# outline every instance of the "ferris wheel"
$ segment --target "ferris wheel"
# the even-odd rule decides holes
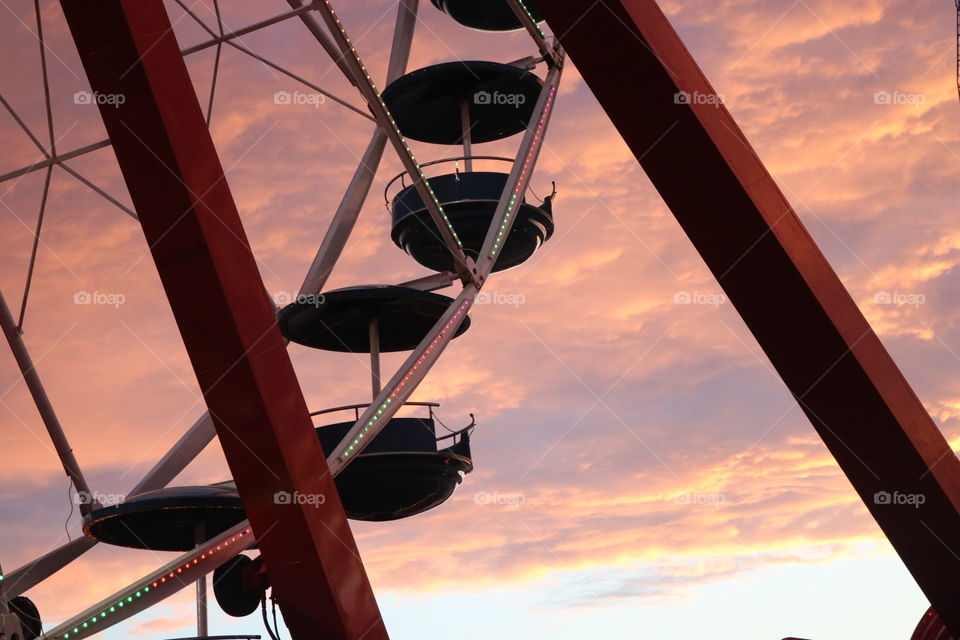
[[[54,129],[42,10],[34,0],[48,141],[0,94],[0,105],[43,157],[0,173],[0,183],[41,172],[45,179],[18,316],[0,294],[0,324],[65,471],[79,497],[85,535],[0,577],[0,638],[87,638],[196,584],[197,638],[208,637],[206,576],[213,572],[216,601],[229,616],[265,615],[268,589],[292,637],[381,640],[388,637],[347,520],[391,521],[442,506],[475,467],[470,447],[476,421],[449,430],[437,417],[437,403],[410,399],[453,339],[469,339],[472,306],[493,273],[522,265],[553,235],[556,188],[540,199],[530,185],[555,103],[567,54],[701,256],[932,605],[913,634],[916,639],[960,637],[960,598],[954,584],[960,561],[960,462],[656,2],[652,0],[594,0],[528,4],[522,0],[432,0],[459,27],[481,31],[494,47],[500,31],[529,35],[529,54],[514,60],[456,60],[407,71],[418,2],[400,0],[385,82],[379,86],[329,0],[288,0],[291,9],[240,28],[226,29],[217,0],[210,25],[182,0],[172,0],[205,35],[203,42],[181,49],[163,0],[59,0],[91,88],[74,96],[97,106],[109,138],[63,151]],[[139,221],[209,412],[195,422],[120,504],[103,504],[89,488],[22,335],[53,168],[57,168]],[[209,131],[220,58],[228,46],[377,125],[294,300],[278,308],[267,294]],[[44,632],[38,607],[23,595],[99,543],[182,554]],[[325,284],[344,252],[388,144],[404,169],[384,189],[392,244],[430,275],[399,283],[369,282],[331,290]],[[346,398],[335,407],[308,408],[285,348],[291,341],[318,351],[369,356],[370,399]],[[300,21],[364,102],[361,107],[244,46],[241,37],[287,21]],[[73,160],[109,146],[115,154],[134,206],[127,206],[73,166]],[[217,436],[232,477],[208,486],[167,486]],[[204,50],[217,51],[208,100],[201,105],[183,58]],[[503,141],[519,136],[514,155],[480,153],[473,147]],[[890,493],[928,498],[906,511],[888,508]],[[382,373],[381,355],[407,354],[395,373]],[[411,140],[437,152],[414,157]]]
[[[435,8],[463,27],[486,32],[493,41],[499,32],[526,30],[531,39],[531,55],[512,61],[454,60],[405,73],[418,12],[418,0],[399,1],[385,85],[381,91],[330,3],[289,0],[292,9],[240,29],[225,31],[218,1],[213,0],[218,23],[209,25],[184,3],[175,2],[210,38],[179,52],[184,57],[216,46],[217,60],[204,119],[210,123],[222,47],[231,45],[377,124],[376,128],[294,301],[276,310],[276,324],[284,339],[319,351],[370,355],[371,399],[309,412],[328,470],[347,518],[382,522],[409,517],[440,506],[473,469],[470,440],[476,420],[461,428],[437,432],[436,403],[408,400],[450,342],[470,329],[470,308],[490,274],[522,265],[553,235],[555,187],[543,200],[527,194],[555,102],[564,62],[563,49],[540,28],[541,17],[521,0],[434,1]],[[43,144],[1,94],[2,105],[43,154],[43,160],[0,174],[0,181],[14,180],[41,170],[47,176],[19,318],[0,295],[0,322],[65,470],[79,496],[85,535],[9,573],[0,582],[0,613],[7,638],[74,640],[95,635],[196,583],[197,638],[209,637],[207,575],[213,573],[215,599],[228,615],[243,617],[265,606],[272,575],[261,558],[242,554],[260,547],[236,483],[231,479],[208,486],[166,486],[216,435],[210,413],[197,420],[122,503],[101,505],[86,481],[21,336],[52,169],[59,166],[135,219],[139,215],[66,163],[112,143],[109,139],[64,153],[57,149],[50,111],[52,87],[48,80],[40,3],[35,8],[51,143]],[[43,630],[39,609],[22,593],[52,576],[98,543],[144,550],[178,552],[182,555],[48,630]],[[387,183],[384,196],[390,214],[392,243],[433,274],[403,283],[375,283],[325,290],[326,281],[337,264],[372,187],[376,170],[388,144],[405,170]],[[297,18],[365,100],[365,110],[238,44],[239,37]],[[516,136],[520,137],[514,157],[484,154],[474,147]],[[410,140],[463,151],[450,157],[416,158]],[[381,372],[381,353],[409,353],[399,371],[386,375]],[[275,505],[296,504],[316,498],[293,491],[273,494]],[[453,298],[436,292],[457,285],[462,288]],[[399,410],[420,411],[420,417],[397,417]],[[106,99],[94,89],[88,100],[102,104]],[[158,1],[151,10],[164,11]]]

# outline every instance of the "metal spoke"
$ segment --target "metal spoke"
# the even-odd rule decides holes
[[[100,195],[126,213],[135,220],[139,219],[135,212],[117,200],[105,191],[87,179],[64,163],[61,162],[57,165],[66,171],[95,192]]]
[[[49,79],[42,23],[39,0],[34,0],[35,13],[37,28],[37,37],[39,44],[42,76],[48,129],[50,144],[50,154],[56,156],[56,140],[54,135],[54,131],[49,84]]]
[[[221,57],[222,53],[222,43],[218,43],[216,50],[210,90],[207,108],[206,119],[208,129],[210,125],[212,116],[212,111],[214,100]]]
[[[42,152],[45,157],[49,158],[51,156],[46,149],[12,107],[0,93],[0,102],[21,128],[40,151]]]
[[[99,142],[84,146],[73,151],[57,156],[48,156],[44,159],[26,167],[0,175],[0,183],[4,182],[59,163],[111,145],[110,139],[106,139]]]
[[[375,119],[368,113],[323,89],[313,83],[290,71],[253,52],[243,46],[231,41],[226,41],[227,44],[243,52],[257,60],[286,75],[300,82],[306,86],[329,98],[355,112],[368,120],[375,121]]]
[[[218,75],[222,53],[222,42],[218,42],[216,48],[215,58],[208,104],[206,118],[208,129],[211,122],[213,105],[214,101]],[[214,0],[214,8],[216,13],[219,36],[223,37],[224,33],[224,29],[222,17],[219,4],[219,0]]]
[[[34,232],[34,236],[25,284],[16,329],[18,333],[22,333],[22,329],[29,295],[31,287],[40,239],[41,231],[47,203],[52,172],[52,166],[48,166],[45,177],[36,227]]]
[[[182,8],[184,12],[213,37],[217,39],[217,33],[207,26],[205,22],[201,19],[181,0],[175,0],[176,3]],[[185,51],[183,55],[187,55]]]

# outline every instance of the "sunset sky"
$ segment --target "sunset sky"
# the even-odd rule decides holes
[[[442,508],[399,522],[351,524],[392,639],[434,638],[655,639],[777,640],[781,638],[905,640],[929,605],[580,77],[569,63],[531,188],[542,198],[556,181],[555,235],[531,261],[488,282],[494,303],[474,306],[471,329],[452,344],[413,399],[440,402],[439,417],[452,428],[478,418],[472,446],[476,469]],[[955,7],[948,0],[719,0],[710,3],[663,0],[662,7],[952,446],[960,445],[960,234],[960,105],[957,97]],[[139,224],[61,169],[54,171],[24,328],[25,339],[92,489],[123,496],[205,409]],[[279,301],[297,290],[373,129],[372,123],[330,100],[275,105],[274,92],[312,91],[231,47],[224,47],[210,128],[268,291]],[[11,354],[0,350],[0,562],[7,572],[82,533],[64,475]],[[172,554],[99,546],[30,593],[49,628],[173,558]],[[401,282],[429,274],[392,243],[382,191],[401,166],[389,149],[353,236],[327,287]],[[57,149],[62,152],[105,139],[98,109],[74,99],[89,88],[57,1],[42,0]],[[2,0],[0,91],[42,141],[47,136],[33,2]],[[537,52],[528,35],[470,32],[422,0],[409,69],[460,59],[511,61]],[[0,184],[0,288],[15,313],[20,307],[45,172]],[[241,44],[358,106],[362,100],[296,18],[240,38]],[[367,359],[291,345],[290,352],[311,410],[370,400]],[[356,46],[382,87],[396,13],[395,1],[334,2]],[[190,589],[100,636],[157,640],[194,634],[193,594]],[[108,147],[67,163],[127,206],[130,199]],[[38,161],[39,152],[5,111],[0,111],[0,175]],[[220,447],[214,442],[173,484],[205,484],[229,477]],[[280,2],[223,3],[227,31],[289,10]],[[202,105],[208,103],[214,59],[213,48],[186,58]],[[211,633],[265,633],[258,616],[230,620],[211,601]],[[175,2],[166,2],[182,48],[207,36]],[[513,155],[520,136],[474,148],[485,155]],[[460,154],[460,150],[416,143],[421,162]],[[184,0],[207,24],[216,24],[211,0]],[[74,304],[80,292],[110,294],[118,304]],[[384,373],[395,371],[404,354],[384,356]],[[644,87],[623,86],[641,105]]]

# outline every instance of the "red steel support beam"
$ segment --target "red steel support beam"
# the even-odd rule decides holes
[[[960,462],[926,411],[724,106],[716,104],[715,92],[654,0],[571,0],[537,5],[587,83],[799,403],[880,526],[954,636],[960,637]],[[894,493],[923,496],[923,505],[885,504],[874,496]],[[675,99],[682,91],[693,97],[687,104]]]
[[[275,319],[162,0],[62,0],[61,4],[94,92],[124,97],[101,105],[102,115],[164,287],[266,565],[287,626],[296,640],[386,640],[387,634],[290,361],[275,323]],[[324,504],[275,504],[275,491],[325,495]]]

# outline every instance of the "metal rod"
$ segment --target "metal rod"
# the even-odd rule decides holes
[[[419,0],[401,0],[398,5],[398,10],[390,58],[389,60],[386,80],[387,85],[405,73],[407,66],[412,45],[412,37],[417,20]]]
[[[206,575],[201,575],[196,584],[197,629],[197,634],[199,638],[206,638],[208,634],[207,593],[207,584]],[[195,541],[197,547],[201,546],[205,541],[205,524],[201,519],[194,523]]]
[[[215,429],[208,413],[204,413],[155,465],[129,493],[131,497],[149,491],[162,488],[175,478],[214,438],[216,434]]]
[[[456,279],[456,273],[445,271],[431,275],[402,283],[398,286],[408,287],[425,291],[433,291],[445,288],[451,286]]]
[[[81,182],[132,218],[136,221],[138,218],[137,213],[117,200],[108,193],[61,161],[58,166],[65,171]]]
[[[455,156],[426,162],[420,164],[421,169],[432,166],[445,163],[456,162],[463,160],[467,160],[468,156]],[[474,155],[469,157],[472,160],[486,160],[499,161],[513,163],[516,161],[515,157],[490,156],[486,155]],[[390,201],[389,194],[390,187],[398,180],[400,180],[403,186],[402,179],[408,175],[407,172],[401,172],[395,176],[389,181],[384,189],[384,200],[388,205]]]
[[[56,156],[49,157],[23,168],[0,175],[0,183],[56,164],[62,161],[71,159],[95,150],[109,146],[111,144],[109,139],[81,147],[73,151]]]
[[[42,144],[36,137],[29,128],[12,107],[5,99],[1,93],[0,96],[0,102],[21,128],[41,152],[45,156],[49,157],[49,154]]]
[[[209,129],[212,119],[212,111],[215,99],[215,95],[222,54],[222,43],[218,43],[215,53],[215,58],[211,82],[210,92],[208,98],[208,102],[206,114],[206,121]]]
[[[335,407],[313,412],[309,415],[314,416],[327,414],[340,411],[351,410],[356,410],[369,407],[371,403],[360,403],[356,404]],[[432,402],[407,401],[403,404],[406,406],[440,407],[440,403]],[[357,419],[359,419],[359,414],[357,414]]]
[[[18,331],[13,317],[1,291],[0,293],[0,323],[5,337],[16,360],[24,380],[31,394],[66,474],[71,480],[78,494],[81,498],[79,508],[82,514],[88,514],[96,504],[53,407],[48,397],[21,335]]]
[[[357,107],[329,92],[315,84],[275,63],[266,58],[235,42],[229,41],[226,44],[242,52],[264,64],[294,79],[324,96],[351,110],[361,116],[369,120],[374,120],[369,114]]]
[[[380,352],[379,319],[373,316],[369,323],[369,339],[371,370],[372,396],[375,400],[381,389]]]
[[[49,150],[51,155],[56,156],[56,138],[54,134],[54,126],[51,103],[49,76],[46,55],[46,48],[40,4],[39,0],[34,0],[34,5],[41,66],[41,73],[44,92],[44,99],[50,146]]]
[[[83,535],[75,539],[5,575],[2,583],[7,587],[7,596],[12,599],[40,583],[79,557],[98,543],[94,540]]]
[[[464,164],[466,172],[471,172],[473,169],[472,153],[471,149],[472,137],[471,131],[472,127],[472,121],[469,101],[465,99],[460,104],[462,140],[464,155]]]
[[[21,333],[22,331],[25,315],[34,274],[43,223],[49,194],[52,171],[52,166],[47,168],[45,176],[38,216],[35,228],[28,268],[19,314],[16,324],[17,332]]]
[[[373,181],[386,144],[386,135],[379,127],[374,133],[331,222],[300,288],[301,295],[316,293],[322,290],[334,267],[342,254]]]
[[[320,292],[341,255],[368,194],[383,154],[387,137],[379,126],[374,133],[331,222],[300,289],[301,296]],[[418,0],[404,0],[399,5],[391,53],[388,65],[387,82],[391,82],[403,74],[407,64],[416,21]]]

